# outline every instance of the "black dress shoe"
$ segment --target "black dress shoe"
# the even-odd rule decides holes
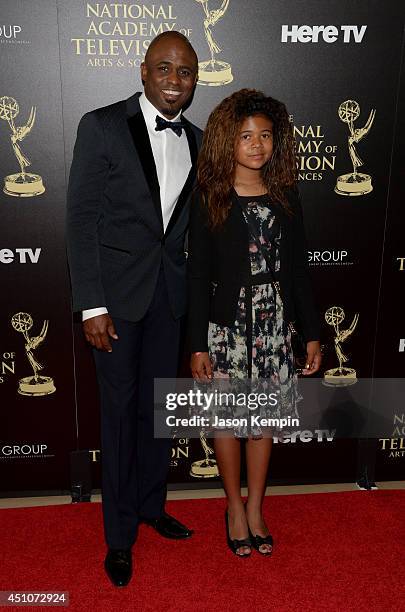
[[[157,519],[144,519],[143,523],[144,522],[152,527],[162,536],[171,539],[183,539],[191,537],[194,532],[172,517],[165,512],[161,517]]]
[[[107,553],[104,564],[105,569],[107,574],[114,586],[121,587],[126,586],[129,582],[132,576],[132,557],[131,550],[126,550],[112,549],[110,548]]]

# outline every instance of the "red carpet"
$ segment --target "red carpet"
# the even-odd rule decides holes
[[[262,558],[254,551],[250,559],[238,559],[226,548],[223,522],[224,500],[196,500],[168,502],[167,510],[197,531],[189,541],[173,542],[162,539],[150,528],[142,526],[134,551],[134,577],[126,589],[115,589],[104,575],[102,564],[105,552],[102,532],[101,505],[91,504],[0,510],[0,556],[0,590],[70,591],[70,603],[69,610],[203,612],[236,610],[315,611],[385,611],[402,608],[405,592],[405,491],[382,491],[276,496],[265,499],[265,512],[275,540],[273,558]]]

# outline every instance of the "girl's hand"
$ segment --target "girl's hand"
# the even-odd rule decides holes
[[[211,363],[208,352],[195,352],[197,353],[192,353],[191,357],[190,366],[193,378],[197,380],[211,380],[213,376]]]
[[[306,365],[302,371],[302,375],[310,375],[318,371],[320,367],[322,358],[320,345],[320,341],[311,341],[307,343],[307,354]]]

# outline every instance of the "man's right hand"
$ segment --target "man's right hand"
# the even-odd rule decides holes
[[[93,347],[103,351],[112,352],[112,347],[110,339],[118,340],[118,335],[116,334],[113,322],[111,318],[108,314],[102,314],[85,320],[83,323],[83,328],[86,339]]]

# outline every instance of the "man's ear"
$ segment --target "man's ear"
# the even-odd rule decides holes
[[[141,77],[143,83],[146,79],[147,75],[147,67],[145,62],[142,62],[141,65]]]

